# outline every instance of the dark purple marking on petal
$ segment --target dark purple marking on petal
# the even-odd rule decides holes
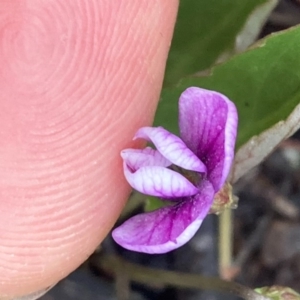
[[[179,106],[179,120],[180,134],[182,139],[191,150],[203,161],[207,168],[207,173],[208,179],[213,185],[216,192],[222,187],[228,175],[234,156],[234,149],[236,137],[238,117],[235,105],[225,96],[220,93],[195,87],[191,87],[184,91],[180,97]]]
[[[175,205],[162,208],[152,212],[136,215],[114,230],[112,234],[115,241],[123,247],[133,251],[148,253],[165,253],[175,249],[181,246],[190,240],[195,234],[209,210],[213,200],[214,190],[211,184],[207,181],[203,181],[200,187],[200,191],[197,195],[183,199]]]

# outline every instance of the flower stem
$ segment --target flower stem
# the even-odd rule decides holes
[[[219,248],[219,273],[222,278],[224,278],[228,279],[227,277],[228,270],[231,268],[232,264],[232,209],[227,209],[219,215]]]
[[[240,297],[246,300],[270,300],[266,297],[257,293],[253,290],[240,284],[233,282],[225,281],[218,278],[202,276],[203,275],[194,274],[165,270],[150,268],[129,262],[115,255],[103,255],[95,262],[99,268],[109,273],[113,273],[116,277],[119,271],[126,272],[129,280],[149,285],[160,285],[171,286],[179,288],[185,288],[211,290],[232,294]]]

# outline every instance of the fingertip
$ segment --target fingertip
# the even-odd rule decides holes
[[[131,145],[132,137],[137,128],[151,124],[161,88],[165,63],[170,43],[178,5],[177,1],[155,1],[137,0],[129,2],[97,0],[29,2],[16,1],[11,6],[0,0],[0,85],[1,89],[0,106],[0,240],[0,295],[10,297],[28,294],[54,284],[73,270],[90,255],[112,227],[124,204],[130,189],[122,174],[121,150]]]

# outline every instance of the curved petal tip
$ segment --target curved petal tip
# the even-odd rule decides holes
[[[164,167],[156,166],[143,167],[135,171],[132,171],[125,161],[123,164],[124,168],[124,174],[129,184],[136,190],[144,194],[149,195],[165,198],[177,198],[186,196],[190,196],[196,194],[198,190],[189,180],[180,174]]]
[[[142,127],[136,132],[135,138],[142,138],[153,143],[158,151],[168,160],[174,164],[187,170],[195,171],[201,173],[206,173],[206,167],[202,161],[193,153],[179,137],[173,134],[162,127]]]

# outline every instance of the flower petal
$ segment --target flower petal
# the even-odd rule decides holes
[[[180,138],[161,127],[144,127],[139,129],[134,138],[142,138],[153,143],[159,152],[167,159],[174,164],[187,170],[190,170],[202,173],[206,173],[206,167],[203,163],[184,143]]]
[[[140,214],[133,217],[117,228],[113,231],[112,235],[115,241],[123,247],[130,250],[147,253],[165,253],[180,247],[191,239],[199,228],[208,212],[213,200],[214,190],[211,184],[207,181],[203,181],[201,185],[199,194],[184,199],[173,206],[165,207],[149,213]]]
[[[180,97],[179,106],[179,123],[181,138],[192,151],[203,161],[207,168],[208,178],[214,187],[215,191],[218,191],[224,183],[230,170],[234,155],[234,149],[236,137],[238,117],[235,105],[225,96],[216,92],[194,87],[191,87],[184,91]]]
[[[124,168],[124,174],[129,184],[135,189],[140,192],[144,194],[170,199],[175,198],[186,196],[190,196],[196,194],[198,190],[190,181],[180,174],[164,167],[156,166],[142,167],[135,171],[130,168],[124,160],[123,166]]]
[[[149,166],[158,166],[167,167],[173,164],[169,161],[162,155],[156,150],[149,147],[147,147],[143,149],[125,149],[121,151],[121,156],[126,163],[131,169],[135,171],[140,168],[142,167]]]

